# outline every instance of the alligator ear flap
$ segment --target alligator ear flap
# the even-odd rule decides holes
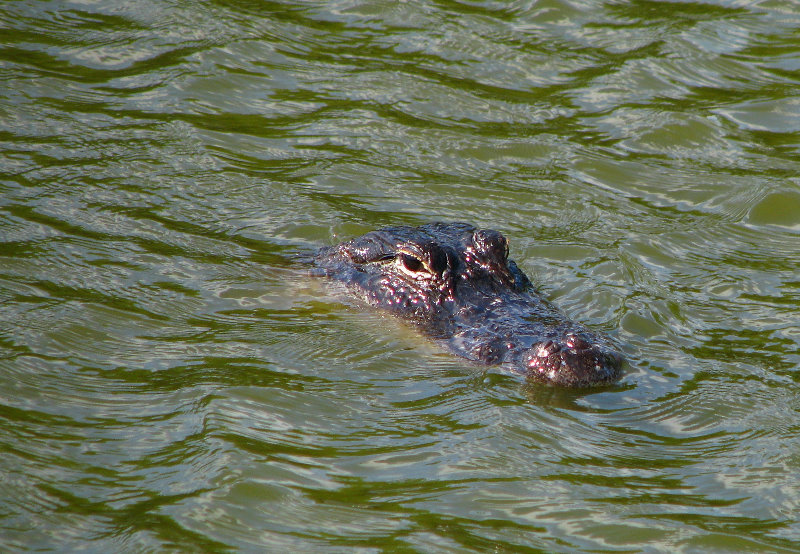
[[[395,258],[395,250],[393,245],[388,243],[372,233],[368,233],[356,241],[349,241],[341,244],[339,248],[341,252],[351,259],[355,263],[362,264]]]

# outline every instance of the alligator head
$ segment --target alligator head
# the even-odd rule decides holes
[[[533,291],[530,281],[509,257],[507,239],[497,231],[476,228],[464,223],[433,223],[417,227],[400,226],[376,230],[333,247],[323,248],[315,258],[315,263],[322,273],[344,283],[370,304],[416,324],[424,332],[440,341],[453,352],[469,359],[490,364],[504,364],[534,380],[572,387],[611,383],[621,376],[622,358],[609,339],[571,320]]]

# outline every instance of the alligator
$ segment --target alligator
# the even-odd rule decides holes
[[[614,383],[621,377],[623,358],[611,339],[572,321],[535,291],[529,279],[508,256],[508,240],[498,231],[478,228],[466,223],[435,222],[417,227],[397,226],[376,230],[334,246],[322,248],[314,258],[314,273],[336,279],[369,304],[410,322],[457,355],[484,364],[501,364],[533,381],[568,387],[582,387]]]

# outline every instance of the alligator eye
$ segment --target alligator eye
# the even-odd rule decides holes
[[[400,259],[405,269],[411,272],[417,272],[421,270],[423,266],[423,264],[421,260],[409,254],[401,253],[400,255]]]
[[[509,251],[508,246],[508,241],[502,234],[497,231],[491,230],[478,230],[473,235],[473,243],[477,251],[497,261],[504,262],[507,260]]]

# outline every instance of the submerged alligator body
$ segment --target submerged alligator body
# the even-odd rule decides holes
[[[528,278],[508,256],[507,239],[497,231],[476,228],[466,223],[432,223],[418,227],[399,226],[376,230],[338,245],[321,249],[315,258],[317,272],[342,282],[368,303],[415,324],[426,334],[436,339],[457,355],[486,364],[504,364],[534,380],[572,388],[611,383],[620,378],[622,358],[609,339],[573,322],[534,292]]]

